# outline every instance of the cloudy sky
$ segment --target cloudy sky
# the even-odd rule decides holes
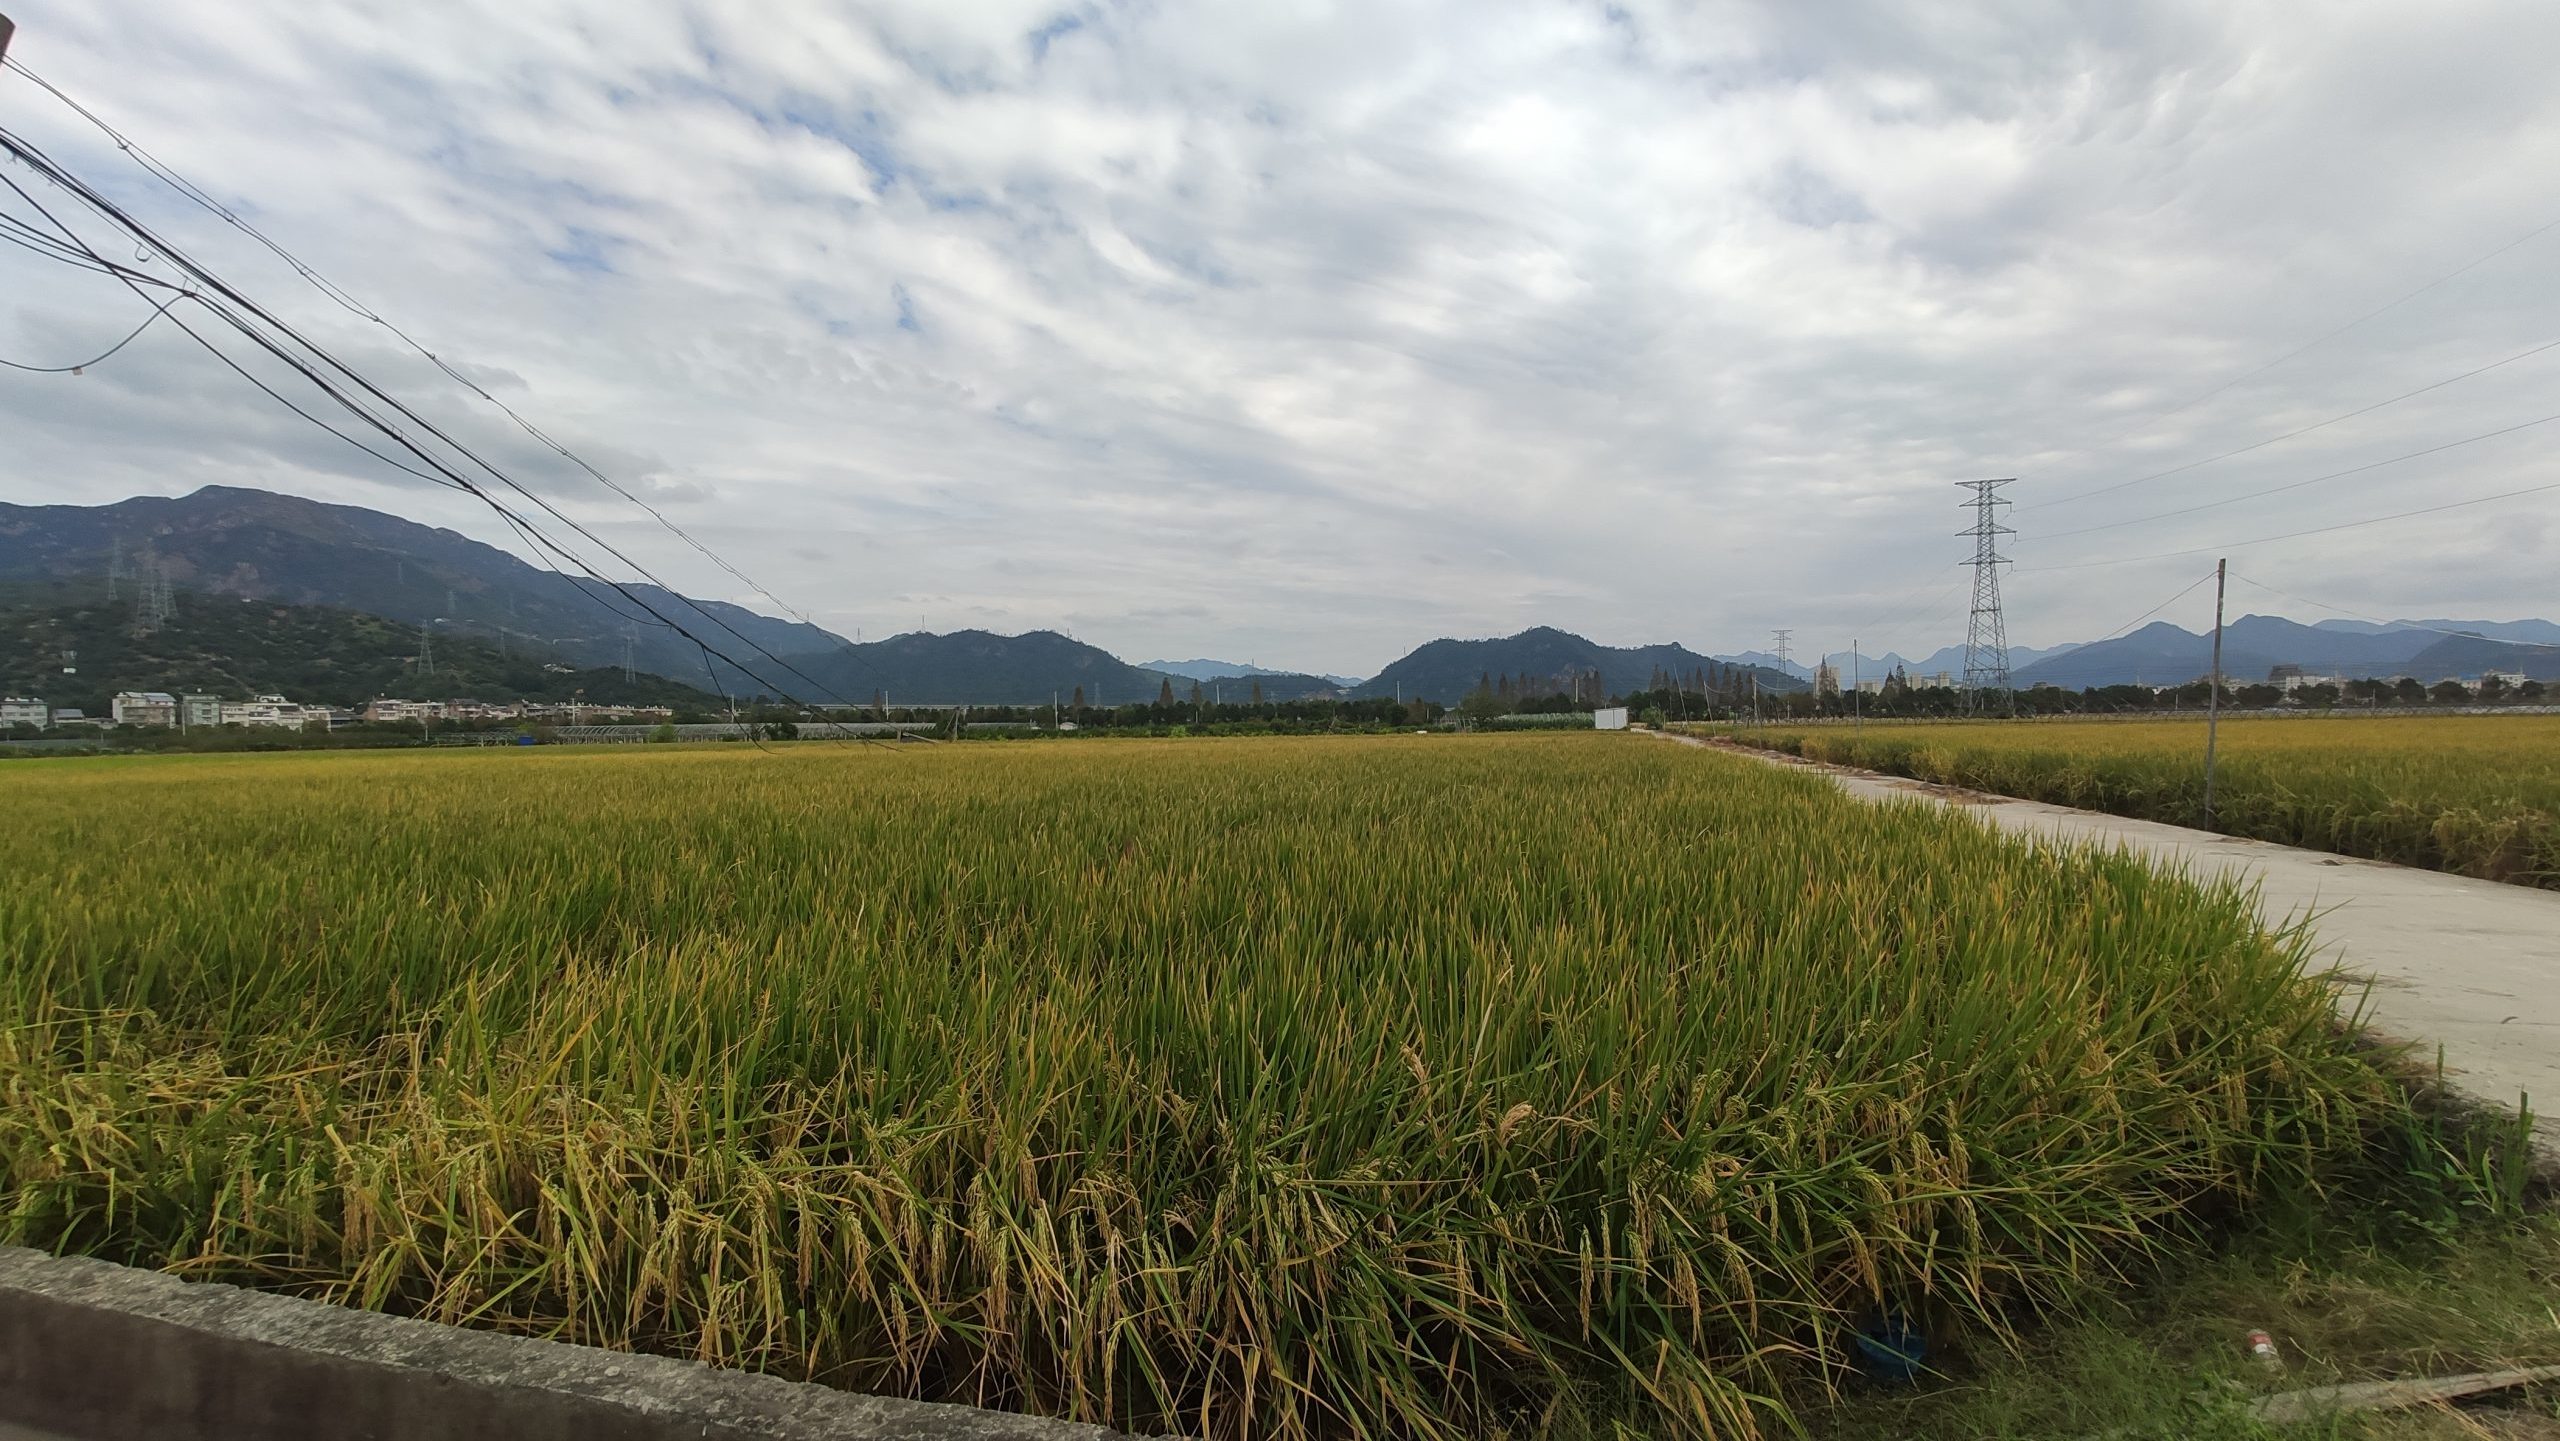
[[[1963,637],[1957,479],[2017,475],[2011,637],[2037,644],[2104,635],[2231,556],[2244,577],[2371,615],[2553,615],[2560,490],[2288,540],[2263,540],[2551,482],[2560,420],[2333,479],[2316,478],[2560,413],[2560,350],[2511,359],[2559,335],[2560,138],[2560,7],[2534,0],[2332,4],[1612,4],[1437,0],[1251,4],[355,3],[12,0],[13,53],[655,504],[787,604],[844,633],[1054,626],[1133,658],[1204,655],[1365,674],[1423,639],[1557,624],[1607,641],[1743,649],[1790,625],[1797,644],[1923,651]],[[370,505],[506,542],[494,519],[309,430],[163,326],[81,378],[0,374],[0,500],[87,503],[226,482]],[[495,413],[147,176],[22,76],[0,74],[0,116],[317,336],[520,463],[529,479],[684,589],[777,609],[584,477],[545,464]],[[0,357],[56,365],[102,348],[143,313],[130,293],[8,247],[0,258]],[[2243,454],[2151,478],[2505,360],[2499,368]],[[2235,584],[2233,609],[2326,614]],[[2162,613],[2193,626],[2210,616],[2209,586]]]

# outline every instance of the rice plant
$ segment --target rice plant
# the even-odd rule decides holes
[[[2213,826],[2224,833],[2521,884],[2560,888],[2560,716],[2485,716],[2235,719],[2221,725]],[[1735,740],[1814,759],[1959,786],[2183,825],[2203,825],[2203,723],[2197,719],[1739,728]]]
[[[2231,889],[2202,889],[2116,856],[2024,846],[1927,807],[1862,807],[1815,778],[1614,735],[1121,742],[1086,746],[377,754],[19,762],[0,776],[0,1238],[430,1318],[749,1367],[843,1386],[1197,1435],[1484,1437],[1615,1419],[1651,1435],[1751,1435],[1842,1374],[1854,1329],[1885,1311],[1988,1333],[2107,1285],[2270,1190],[2313,1186],[2399,1103],[2336,1026],[2328,990]]]

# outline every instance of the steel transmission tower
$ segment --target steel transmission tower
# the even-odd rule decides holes
[[[2000,589],[1999,566],[2008,562],[1998,551],[1998,538],[2016,533],[1999,522],[1999,509],[2011,503],[1997,495],[1999,488],[2015,482],[2013,478],[1957,482],[1975,493],[1965,504],[1975,509],[1974,527],[1959,534],[1975,539],[1973,596],[1966,645],[1963,681],[1968,709],[1985,710],[1995,702],[2005,711],[2015,711]]]
[[[1773,629],[1773,643],[1772,652],[1776,658],[1779,669],[1783,672],[1788,670],[1791,662],[1790,645],[1792,634],[1792,629]]]

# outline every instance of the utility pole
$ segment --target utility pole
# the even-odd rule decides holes
[[[2215,622],[2208,704],[2208,731],[2203,790],[2203,828],[2210,830],[2214,823],[2214,789],[2219,693],[2222,686],[2222,646],[2224,622],[2224,600],[2228,558],[2217,561]]]
[[[1969,563],[1975,570],[1972,604],[1966,644],[1964,685],[1968,710],[1985,707],[1985,692],[1997,692],[2005,714],[2014,717],[2015,707],[1999,582],[1999,566],[2008,562],[1998,551],[1998,537],[2016,533],[1998,522],[1999,508],[2011,503],[1997,496],[1998,488],[2014,483],[2015,477],[1957,482],[1975,494],[1966,504],[1975,510],[1974,527],[1957,534],[1975,539],[1975,552]]]

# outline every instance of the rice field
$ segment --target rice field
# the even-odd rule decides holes
[[[698,1358],[849,1387],[1197,1435],[1467,1437],[1629,1427],[1652,1436],[1767,1431],[1855,1364],[1852,1332],[1886,1314],[1981,1336],[2103,1289],[2267,1196],[2315,1186],[2402,1103],[2345,1036],[2296,945],[2260,931],[2245,903],[2100,854],[2028,849],[1927,807],[1863,807],[1816,778],[1626,737],[1583,734],[987,746],[383,753],[18,762],[0,773],[0,1239],[506,1331]]]
[[[2214,829],[2229,834],[2514,883],[2560,888],[2560,715],[2230,719],[2220,725]],[[2189,826],[2203,825],[2203,722],[2195,720],[2066,720],[1738,729],[1733,738],[1749,745],[1928,781]]]

